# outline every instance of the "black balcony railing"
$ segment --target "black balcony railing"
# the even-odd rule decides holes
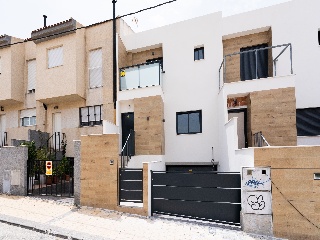
[[[141,88],[161,85],[162,79],[161,75],[162,71],[162,61],[158,60],[160,61],[154,61],[154,62],[137,65],[120,69],[120,91],[125,90]]]
[[[128,136],[124,145],[123,146],[120,154],[121,158],[121,168],[125,168],[126,167],[128,162],[131,158],[131,157],[135,155],[135,132],[132,130],[130,130],[130,132]]]

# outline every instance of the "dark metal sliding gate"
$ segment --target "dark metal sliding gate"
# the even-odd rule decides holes
[[[143,171],[144,170],[140,169],[120,168],[119,171],[119,202],[127,202],[142,203],[143,201]]]
[[[172,215],[190,218],[202,219],[212,221],[226,223],[236,225],[240,225],[241,195],[241,180],[240,173],[201,172],[161,172],[151,171],[152,199],[152,213]]]
[[[73,159],[64,159],[62,160],[52,160],[52,175],[46,175],[46,165],[47,161],[43,160],[28,160],[27,173],[28,183],[27,190],[27,195],[48,195],[68,197],[73,197],[74,193],[74,163]]]

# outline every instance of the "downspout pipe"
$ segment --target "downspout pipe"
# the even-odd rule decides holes
[[[117,67],[116,44],[116,23],[115,8],[117,0],[112,0],[113,6],[113,97],[114,109],[116,109],[117,93]]]

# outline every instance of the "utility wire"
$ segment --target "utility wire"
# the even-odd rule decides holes
[[[29,38],[25,39],[22,41],[20,41],[2,46],[0,47],[3,48],[9,46],[10,46],[27,42],[32,41],[40,40],[42,39],[49,38],[55,36],[61,35],[67,33],[74,32],[74,31],[82,29],[87,28],[104,23],[110,21],[114,20],[113,19],[109,19],[97,23],[91,24],[87,26],[84,26],[61,32],[55,34],[51,34],[43,37],[33,38]],[[157,5],[139,10],[138,11],[126,14],[116,17],[116,19],[132,15],[148,10],[149,10],[177,1],[178,0],[171,0]],[[50,27],[49,25],[48,27]]]
[[[139,11],[134,12],[127,14],[117,17],[118,18],[120,18],[136,14],[144,11],[153,9],[167,4],[172,3],[178,0],[170,0],[172,1],[168,1],[154,6],[139,10]]]

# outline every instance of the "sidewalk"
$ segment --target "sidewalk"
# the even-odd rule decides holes
[[[134,239],[145,240],[164,239],[168,240],[173,239],[273,239],[266,237],[246,234],[238,229],[224,228],[213,223],[207,223],[184,220],[170,219],[159,217],[154,217],[148,218],[101,209],[97,209],[85,207],[78,208],[73,205],[73,199],[62,199],[58,200],[0,195],[0,221],[22,226],[27,228],[49,233],[56,236],[60,236],[78,239],[117,239],[115,240]]]

